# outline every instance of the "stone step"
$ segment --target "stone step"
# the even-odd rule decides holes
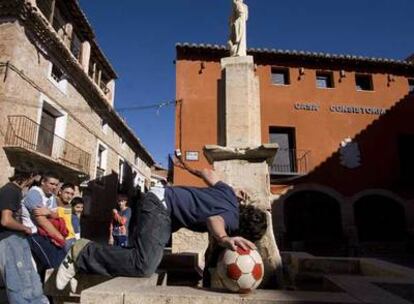
[[[272,290],[257,290],[250,294],[244,295],[220,292],[203,289],[187,287],[167,287],[140,288],[136,290],[125,293],[123,302],[111,302],[118,304],[213,304],[270,304],[274,303],[293,304],[309,304],[322,303],[341,304],[362,303],[355,299],[344,293],[322,292],[311,292]],[[87,302],[90,304],[99,302]]]
[[[151,278],[138,278],[118,277],[111,280],[90,288],[82,291],[81,295],[81,299],[80,303],[85,304],[123,304],[125,294],[136,290],[142,287],[151,287],[155,288],[158,283],[158,275],[154,274]]]
[[[198,265],[198,253],[164,253],[163,259],[158,269],[161,271],[166,272],[168,275],[167,286],[197,286],[200,284],[202,277],[202,271]]]
[[[414,286],[405,281],[405,284],[401,282],[398,284],[389,284],[389,286],[399,286],[399,290],[400,294],[394,293],[387,289],[381,288],[381,284],[374,284],[366,277],[344,276],[329,276],[329,280],[345,291],[350,295],[364,303],[371,304],[408,304],[412,303],[411,301],[402,297],[402,294],[409,294]],[[382,278],[383,284],[389,279],[386,278]]]
[[[58,303],[80,303],[80,292],[95,286],[98,288],[99,284],[109,281],[125,279],[124,283],[129,282],[129,286],[135,284],[146,286],[145,284],[150,284],[150,286],[162,285],[183,286],[197,286],[202,278],[202,272],[198,265],[198,253],[184,253],[174,254],[169,252],[165,252],[157,274],[150,278],[117,278],[113,279],[109,277],[96,275],[84,274],[77,275],[78,285],[75,292],[71,292],[69,285],[62,291],[56,289],[55,284],[56,278],[53,269],[47,270],[45,278],[44,290],[46,295],[50,296]]]
[[[56,287],[56,271],[50,269],[46,271],[44,287],[45,295],[52,297],[55,304],[66,303],[64,304],[80,303],[81,293],[87,290],[90,290],[96,287],[100,291],[106,288],[99,286],[114,286],[117,288],[124,285],[125,288],[135,288],[141,286],[147,286],[166,285],[166,273],[156,274],[149,278],[123,278],[125,277],[112,278],[105,276],[86,274],[80,274],[75,277],[78,283],[75,292],[72,292],[69,284],[64,290],[58,290]],[[108,283],[108,285],[103,284]]]
[[[350,274],[359,275],[361,272],[360,266],[360,262],[358,259],[344,258],[337,258],[327,257],[321,258],[301,258],[297,259],[295,263],[293,263],[292,268],[299,272],[308,272],[328,274]]]
[[[80,299],[80,295],[82,291],[91,287],[112,279],[109,277],[97,275],[92,275],[80,274],[75,277],[78,283],[77,284],[75,292],[72,292],[69,284],[64,290],[58,290],[56,287],[56,273],[58,272],[53,269],[48,269],[46,272],[44,286],[44,291],[45,295],[53,298],[55,303],[79,303]]]
[[[338,292],[343,291],[327,279],[325,274],[315,273],[299,273],[294,277],[294,281],[292,283],[294,290],[307,291],[313,291],[334,292]]]

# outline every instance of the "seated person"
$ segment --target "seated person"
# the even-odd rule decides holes
[[[27,164],[26,168],[15,169],[15,174],[6,185],[0,188],[0,212],[1,216],[0,227],[0,274],[4,283],[9,303],[24,303],[45,304],[49,302],[43,293],[42,283],[33,263],[27,236],[31,235],[32,231],[21,223],[22,204],[21,203],[23,189],[32,183],[37,173],[33,172]],[[25,280],[20,279],[25,277]]]
[[[75,193],[75,185],[70,183],[64,183],[61,187],[57,195],[57,216],[63,219],[65,223],[68,233],[66,237],[65,244],[65,250],[68,251],[71,246],[72,246],[76,239],[72,221],[72,210],[71,201]],[[50,215],[53,217],[53,214]]]
[[[72,224],[74,231],[76,240],[79,240],[81,236],[81,225],[80,223],[84,208],[84,200],[80,197],[76,197],[71,200],[72,209]]]
[[[23,200],[23,224],[27,227],[31,229],[32,235],[29,236],[28,239],[33,256],[37,264],[39,273],[43,274],[46,269],[57,267],[62,261],[65,255],[65,237],[61,234],[67,232],[66,227],[61,225],[59,231],[48,217],[52,212],[56,213],[57,207],[53,198],[53,194],[56,188],[59,184],[59,179],[56,174],[49,172],[42,176],[39,187],[32,187],[27,193]]]

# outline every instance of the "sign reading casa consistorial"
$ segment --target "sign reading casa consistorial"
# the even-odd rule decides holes
[[[335,113],[354,114],[359,114],[378,115],[382,115],[386,113],[386,109],[384,108],[364,106],[344,105],[331,105],[329,108],[330,111]],[[300,111],[311,111],[316,112],[320,110],[320,105],[316,103],[294,103],[294,109]]]
[[[374,107],[358,106],[338,105],[331,105],[330,107],[330,111],[333,112],[342,113],[363,114],[378,115],[382,115],[386,113],[386,109],[382,108]]]

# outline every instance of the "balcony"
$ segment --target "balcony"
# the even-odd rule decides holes
[[[69,175],[78,177],[89,175],[90,159],[90,154],[74,145],[45,128],[29,118],[25,116],[17,115],[19,116],[8,116],[8,124],[5,142],[5,149],[8,154],[8,159],[27,159],[35,162],[35,164],[46,169],[53,170],[57,166],[56,170],[64,175]]]
[[[309,150],[286,149],[280,148],[277,153],[273,163],[270,167],[270,174],[273,176],[290,176],[303,175],[308,173],[308,168],[310,160],[310,154],[311,154]]]
[[[37,7],[44,24],[50,25],[49,31],[53,28],[53,34],[60,38],[58,42],[60,49],[62,46],[74,57],[69,60],[76,59],[76,64],[80,64],[87,75],[89,69],[89,80],[93,82],[103,95],[107,99],[113,103],[111,99],[113,94],[109,94],[113,88],[107,85],[110,81],[117,78],[115,72],[110,64],[107,60],[94,39],[90,39],[88,33],[93,35],[93,31],[76,1],[41,0],[43,1],[37,1]],[[84,49],[84,42],[89,46]]]

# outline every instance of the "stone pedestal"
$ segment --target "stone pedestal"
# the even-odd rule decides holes
[[[268,228],[263,238],[256,243],[263,260],[265,268],[265,275],[263,280],[262,287],[271,288],[279,287],[283,285],[282,276],[282,262],[273,232],[272,215],[271,217],[269,166],[277,150],[277,144],[268,144],[253,148],[246,148],[232,149],[227,147],[211,146],[205,146],[204,152],[208,160],[214,164],[214,169],[224,175],[222,177],[225,182],[244,189],[250,194],[254,202],[255,206],[265,211],[267,216]],[[214,274],[212,274],[212,285],[214,280]]]

